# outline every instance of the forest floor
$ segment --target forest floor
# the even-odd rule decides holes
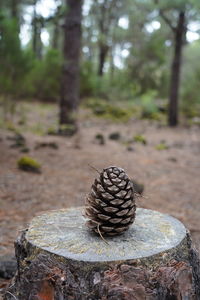
[[[138,206],[155,210],[172,215],[182,221],[191,232],[196,247],[200,250],[200,140],[199,127],[178,127],[172,129],[147,120],[139,120],[133,119],[125,123],[114,123],[107,120],[94,117],[88,110],[81,110],[79,115],[79,133],[71,138],[37,134],[32,130],[20,128],[26,140],[26,145],[30,149],[29,153],[21,153],[20,148],[14,147],[11,138],[15,135],[11,130],[0,129],[0,256],[14,253],[13,243],[22,229],[27,228],[29,221],[36,215],[48,210],[84,205],[85,198],[97,173],[92,167],[101,170],[105,167],[115,165],[124,168],[128,175],[140,183],[144,184],[144,195],[136,200]],[[43,123],[48,128],[55,122],[57,115],[56,106],[51,105],[46,109],[41,110],[36,102],[27,113],[27,119],[30,126],[39,128]],[[22,171],[17,168],[17,160],[24,155],[29,155],[42,164],[42,174],[36,174]],[[59,149],[48,147],[35,147],[40,143],[55,142]],[[146,140],[146,145],[138,142],[132,142],[135,135],[142,135]],[[109,135],[114,132],[120,133],[120,140],[109,140]],[[105,144],[101,145],[96,137],[97,134],[102,134],[105,140]],[[158,150],[158,145],[165,141],[166,149]]]

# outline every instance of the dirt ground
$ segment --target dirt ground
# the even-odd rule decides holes
[[[16,163],[19,158],[24,155],[18,148],[11,148],[12,141],[8,137],[14,134],[6,129],[0,131],[0,256],[5,254],[14,252],[13,243],[22,229],[27,228],[29,221],[36,215],[48,210],[84,205],[85,197],[88,192],[96,174],[92,166],[99,170],[110,165],[115,165],[124,168],[130,177],[144,184],[145,190],[143,196],[137,200],[137,206],[157,210],[171,215],[181,220],[191,232],[196,247],[200,250],[200,135],[198,127],[185,128],[181,127],[171,129],[149,121],[131,119],[127,124],[117,124],[98,118],[89,118],[86,112],[80,112],[80,133],[71,138],[52,136],[39,136],[28,131],[24,133],[27,145],[30,149],[28,155],[36,159],[42,164],[42,174],[29,173],[19,170]],[[52,107],[42,117],[36,113],[29,115],[33,123],[42,122],[51,122],[56,115],[56,109]],[[131,151],[127,151],[127,141],[137,134],[142,134],[147,139],[147,146],[136,142],[131,144]],[[35,149],[35,145],[39,142],[57,142],[58,150],[47,147]],[[109,140],[109,134],[118,131],[122,137],[117,141]],[[103,134],[105,141],[105,145],[100,145],[94,135],[99,133]],[[163,139],[169,148],[164,150],[157,150],[156,147]]]

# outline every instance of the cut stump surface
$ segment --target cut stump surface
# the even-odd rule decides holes
[[[48,212],[33,219],[28,230],[23,233],[16,243],[16,255],[18,262],[18,271],[5,295],[5,299],[14,299],[13,296],[20,300],[40,300],[93,299],[111,300],[124,299],[200,299],[200,266],[198,255],[192,247],[190,237],[183,224],[173,217],[155,211],[137,208],[136,220],[127,232],[119,236],[106,238],[107,243],[99,236],[90,231],[85,225],[85,220],[82,215],[83,208],[72,208]]]

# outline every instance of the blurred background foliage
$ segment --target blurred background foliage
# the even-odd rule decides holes
[[[174,1],[132,0],[101,0],[95,1],[85,0],[83,6],[82,35],[81,70],[80,75],[81,79],[80,94],[84,105],[91,108],[96,115],[111,116],[115,119],[127,119],[130,113],[137,112],[140,107],[139,117],[144,118],[159,119],[166,114],[170,80],[171,62],[173,57],[174,37],[171,28],[177,21],[179,10],[184,9],[186,13],[186,24],[182,63],[182,72],[180,88],[180,111],[185,118],[200,117],[200,98],[199,94],[200,80],[200,42],[199,38],[200,30],[200,10],[198,1],[190,1],[178,0]],[[11,99],[15,105],[18,101],[35,99],[40,101],[55,102],[59,100],[63,55],[63,17],[65,13],[65,1],[57,0],[1,0],[0,5],[0,94],[1,104]],[[126,103],[127,111],[122,107]]]

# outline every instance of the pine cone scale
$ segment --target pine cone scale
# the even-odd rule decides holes
[[[122,225],[123,224],[131,223],[131,218],[129,218],[131,217],[127,218],[121,221]]]
[[[119,209],[115,207],[105,207],[104,210],[105,211],[109,213],[109,212],[112,213],[119,211]]]
[[[128,201],[122,204],[121,207],[122,208],[126,208],[131,207],[129,208],[133,207],[134,203],[133,205],[132,200],[128,200]]]
[[[121,199],[115,199],[109,202],[113,205],[114,205],[118,206],[122,204],[123,203],[125,202]]]

